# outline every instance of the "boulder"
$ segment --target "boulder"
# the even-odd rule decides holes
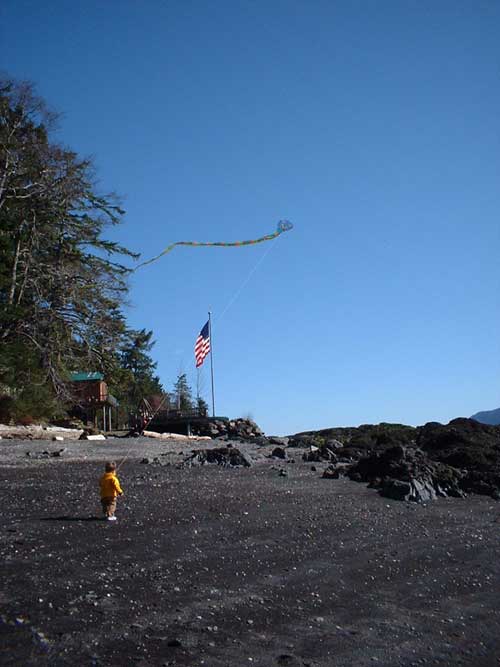
[[[54,457],[61,457],[67,450],[67,448],[62,448],[51,453],[51,456]]]
[[[351,480],[368,482],[372,488],[377,488],[381,495],[399,500],[405,500],[417,502],[425,502],[441,496],[451,495],[462,498],[465,494],[460,485],[463,473],[455,468],[439,462],[431,461],[423,451],[410,448],[406,448],[399,445],[380,453],[374,453],[361,459],[347,469],[346,474]]]
[[[275,447],[271,453],[271,457],[282,459],[288,459],[287,454],[285,449],[281,447]]]
[[[340,477],[340,473],[338,469],[331,465],[325,469],[323,473],[322,478],[327,479],[337,479]]]
[[[401,500],[412,501],[421,503],[433,500],[439,495],[446,495],[442,493],[439,494],[437,488],[433,485],[432,480],[422,480],[414,479],[406,481],[391,479],[385,479],[382,483],[379,491],[380,495],[397,500]]]
[[[324,445],[320,447],[312,446],[309,447],[309,451],[305,452],[302,457],[304,461],[313,462],[318,462],[327,461],[331,463],[337,463],[338,459],[335,453],[328,447],[328,446]]]
[[[233,447],[216,448],[197,450],[193,450],[190,456],[184,460],[183,465],[191,466],[196,465],[214,464],[226,467],[232,467],[236,466],[249,467],[253,464],[251,457],[238,449]]]

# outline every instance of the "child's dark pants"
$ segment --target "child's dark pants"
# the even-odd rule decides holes
[[[107,517],[114,516],[116,508],[116,497],[104,497],[106,498],[101,498],[101,502],[104,515]]]

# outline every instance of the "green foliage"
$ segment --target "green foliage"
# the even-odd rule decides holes
[[[161,391],[161,385],[154,373],[155,366],[148,354],[152,346],[152,332],[128,330],[122,312],[122,306],[128,290],[127,277],[130,270],[120,262],[122,258],[135,256],[120,244],[103,238],[104,229],[119,224],[124,214],[116,195],[97,193],[92,163],[52,140],[56,115],[49,112],[30,84],[0,81],[0,393],[8,397],[3,406],[12,419],[28,413],[34,418],[51,417],[61,412],[72,401],[69,372],[88,369],[102,371],[116,394],[128,405],[136,404],[143,395]]]
[[[33,419],[41,420],[55,418],[61,415],[64,410],[64,405],[57,400],[51,386],[47,381],[44,369],[40,366],[37,351],[21,340],[5,343],[0,349],[0,375],[1,381],[0,390],[3,394],[0,409],[0,421],[5,422],[12,420],[16,422],[29,415]]]
[[[187,411],[194,409],[194,404],[192,395],[192,391],[188,383],[186,374],[182,373],[178,375],[178,376],[173,388],[173,393],[178,406],[180,410]]]
[[[112,392],[120,402],[123,413],[135,412],[142,398],[163,394],[163,388],[159,378],[155,373],[157,364],[153,361],[149,354],[154,344],[152,337],[154,332],[143,330],[127,330],[122,338],[121,348],[116,358],[116,365],[113,371],[108,373],[108,382]]]
[[[198,411],[200,415],[207,416],[209,413],[209,407],[207,402],[200,396],[198,396],[196,400],[196,406]]]

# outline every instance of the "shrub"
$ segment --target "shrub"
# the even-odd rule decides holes
[[[29,416],[28,414],[23,416],[18,419],[18,423],[24,426],[29,426],[34,424],[35,422],[34,418],[30,415]]]
[[[5,395],[0,395],[0,423],[8,423],[12,419],[14,412],[14,400],[11,396],[3,394]]]

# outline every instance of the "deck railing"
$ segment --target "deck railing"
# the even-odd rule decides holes
[[[166,419],[179,418],[184,419],[202,417],[208,417],[206,410],[201,410],[196,408],[187,410],[173,408],[169,407],[171,408],[161,409],[155,414],[153,421],[160,418]]]

